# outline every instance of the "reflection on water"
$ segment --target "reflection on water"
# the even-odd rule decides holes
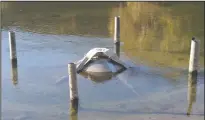
[[[12,68],[12,72],[11,70],[12,75],[11,78],[12,76],[12,81],[13,85],[17,85],[18,83],[18,69],[16,68]]]
[[[55,81],[62,76],[67,75],[67,63],[81,59],[84,54],[94,46],[99,47],[113,43],[111,39],[107,39],[75,36],[55,36],[43,34],[29,33],[18,31],[16,34],[17,38],[18,68],[19,74],[18,76],[21,84],[18,84],[18,88],[11,87],[10,78],[10,67],[8,43],[7,31],[3,31],[2,50],[2,76],[2,91],[3,117],[6,119],[10,120],[20,115],[25,116],[34,120],[37,119],[49,119],[53,117],[52,119],[69,119],[68,111],[69,107],[69,92],[67,83],[63,84],[55,85]],[[136,114],[144,114],[148,115],[153,113],[160,114],[173,114],[173,108],[177,115],[178,114],[186,113],[183,108],[187,108],[187,103],[181,101],[186,100],[187,82],[186,77],[187,73],[179,74],[175,81],[174,80],[162,75],[165,73],[175,71],[177,69],[169,69],[165,70],[160,68],[152,68],[138,63],[134,64],[122,54],[121,59],[132,68],[126,70],[107,81],[102,84],[95,84],[81,76],[77,76],[79,90],[80,106],[78,116],[72,118],[85,118],[79,115],[82,111],[87,111],[86,115],[98,111],[100,115],[102,113],[108,115],[109,113],[109,118],[124,113],[123,115]],[[201,100],[203,91],[202,92],[196,96],[198,100],[194,106],[198,108],[196,110],[193,106],[192,114],[200,114],[203,109],[199,107],[204,103]],[[201,73],[200,78],[201,82],[204,77]],[[98,116],[96,113],[92,117]],[[74,41],[72,42],[64,42],[66,41]],[[123,119],[119,117],[118,120]],[[199,90],[203,89],[202,86]],[[79,48],[76,46],[82,46]]]
[[[115,7],[118,3],[114,2],[60,2],[17,2],[19,3],[13,2],[4,2],[1,4],[6,4],[7,7],[4,7],[2,17],[2,24],[3,28],[8,28],[12,26],[18,27],[23,30],[35,32],[39,33],[56,34],[84,35],[99,36],[108,36],[108,32],[107,27],[109,12],[114,5]]]
[[[80,75],[84,76],[84,77],[89,79],[90,80],[91,80],[96,83],[105,83],[105,82],[113,79],[113,77],[114,77],[126,70],[127,69],[121,69],[116,72],[87,72],[85,71],[80,73]]]
[[[70,115],[70,119],[68,120],[78,120],[78,115],[76,114],[74,115]]]
[[[194,115],[201,119],[204,115],[203,99],[204,87],[204,75],[200,74],[197,81],[198,85],[194,84],[194,78],[189,78],[189,84],[186,77],[187,75],[186,69],[160,68],[152,67],[142,64],[140,60],[152,62],[173,67],[178,67],[182,64],[188,66],[188,58],[185,54],[189,49],[189,42],[190,36],[195,35],[201,40],[203,50],[203,26],[204,13],[199,9],[203,8],[203,4],[198,3],[184,4],[173,3],[159,4],[146,3],[138,4],[135,2],[128,3],[124,2],[119,11],[118,7],[120,2],[54,2],[1,2],[2,11],[2,97],[2,115],[5,120],[9,120],[14,119],[20,116],[24,116],[32,120],[40,119],[59,120],[71,119],[75,120],[81,118],[86,120],[88,115],[92,119],[112,118],[120,120],[127,116],[131,117],[127,119],[136,119],[138,115],[147,116],[154,114],[158,116],[165,115],[169,117],[172,115],[184,116],[186,112],[194,114],[189,118],[194,119]],[[113,17],[120,15],[121,21],[121,39],[124,43],[123,49],[126,55],[133,58],[136,64],[132,64],[132,68],[115,75],[111,74],[98,78],[94,75],[89,78],[96,82],[104,82],[104,84],[94,84],[90,81],[79,75],[78,79],[80,103],[80,108],[78,114],[68,116],[69,102],[69,95],[68,84],[54,84],[56,80],[63,76],[67,76],[67,63],[79,60],[89,50],[94,47],[105,47],[113,46],[112,36]],[[15,84],[19,80],[18,88],[12,88],[10,81],[10,69],[7,29],[12,29],[16,30],[18,59],[18,79],[13,79]],[[187,82],[190,88],[188,103],[187,102]],[[124,54],[120,56],[125,63],[129,63]],[[173,78],[169,73],[177,73]],[[94,37],[86,37],[80,35],[88,35]],[[81,113],[87,111],[83,116]],[[166,12],[171,10],[173,13]],[[193,107],[193,101],[196,101]],[[163,7],[170,7],[168,9]],[[191,13],[196,12],[197,14]],[[103,36],[104,38],[98,37]]]
[[[189,74],[188,77],[188,98],[187,96],[188,104],[187,115],[191,115],[190,114],[192,110],[193,103],[197,102],[196,101],[197,86],[197,75],[193,75]]]
[[[114,8],[110,16],[116,15],[117,10],[121,19],[120,25],[121,29],[120,37],[124,44],[123,48],[126,54],[130,57],[136,57],[136,58],[151,64],[153,65],[157,64],[161,66],[180,67],[187,67],[188,65],[190,47],[190,43],[192,36],[196,36],[202,42],[201,47],[201,64],[203,67],[204,61],[203,53],[204,51],[204,27],[200,26],[202,25],[204,26],[204,13],[204,4],[200,3],[194,3],[184,2],[180,4],[173,4],[170,2],[164,2],[167,4],[156,2],[127,2],[123,7],[119,8]],[[114,22],[113,17],[111,17],[108,24],[109,31],[111,36],[113,36],[114,30]]]
[[[12,60],[11,65],[11,77],[13,85],[16,86],[18,83],[18,67],[17,62],[13,62]]]
[[[114,16],[120,16],[121,20],[120,26],[121,30],[120,37],[124,44],[123,48],[126,54],[130,57],[137,56],[137,58],[153,65],[176,67],[187,67],[189,57],[190,43],[192,36],[196,36],[201,42],[201,56],[200,60],[202,67],[204,64],[204,59],[203,55],[204,51],[204,4],[197,2],[183,2],[179,4],[177,3],[165,2],[161,3],[155,2],[39,2],[23,2],[19,3],[13,2],[2,2],[2,26],[4,29],[8,29],[12,27],[16,27],[25,31],[29,31],[33,32],[51,34],[87,35],[92,36],[113,37]]]
[[[126,68],[119,66],[121,65],[117,65],[114,63],[110,62],[110,60],[108,59],[102,59],[104,58],[100,59],[101,58],[97,59],[91,62],[91,64],[87,66],[83,66],[85,67],[83,71],[79,73],[81,74],[80,75],[84,76],[84,77],[89,79],[90,80],[91,80],[96,83],[105,83],[107,81],[111,80],[119,74],[126,70]]]
[[[84,77],[89,79],[90,80],[91,80],[96,83],[103,83],[112,79],[113,75],[113,73],[111,72],[95,73],[94,71],[94,73],[88,72],[90,73],[85,72],[81,72],[80,75],[84,76]]]
[[[79,106],[78,104],[74,104],[70,102],[70,106],[69,111],[70,109],[69,113],[70,111],[70,116],[75,118],[76,116],[77,118]],[[73,102],[73,101],[72,100],[72,102]]]

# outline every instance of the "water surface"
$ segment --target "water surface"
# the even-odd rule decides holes
[[[79,114],[77,118],[69,116],[69,96],[68,81],[65,81],[60,84],[56,84],[56,81],[64,77],[66,80],[67,72],[67,64],[79,60],[93,47],[102,47],[113,48],[113,41],[109,34],[108,25],[109,20],[113,18],[110,15],[113,9],[120,5],[114,2],[112,4],[104,3],[77,4],[71,3],[77,7],[68,7],[59,2],[51,3],[48,11],[44,8],[50,4],[34,2],[33,7],[27,2],[21,3],[17,5],[13,2],[7,2],[4,7],[2,35],[2,89],[2,118],[5,120],[18,119],[25,120],[48,119],[52,120],[79,119],[87,120],[102,119],[135,119],[139,118],[144,119],[156,118],[161,119],[165,118],[182,119],[203,119],[204,115],[204,83],[203,66],[199,74],[196,85],[189,82],[186,68],[176,67],[169,65],[172,67],[162,67],[157,65],[154,67],[141,60],[139,56],[123,50],[121,54],[121,59],[131,67],[122,73],[111,79],[100,83],[87,79],[80,75],[77,76],[80,102]],[[12,83],[11,74],[11,67],[9,57],[8,30],[13,30],[16,34],[18,65],[18,83],[15,87]],[[193,103],[192,111],[190,118],[185,115],[189,107]],[[196,102],[187,99],[188,94],[196,98]],[[188,88],[192,88],[192,92],[188,92]],[[154,61],[154,59],[149,59],[148,61]],[[131,43],[126,42],[126,46]],[[53,7],[54,4],[59,7]],[[36,4],[39,7],[35,8]]]

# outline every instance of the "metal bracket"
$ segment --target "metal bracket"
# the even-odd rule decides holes
[[[85,68],[89,65],[93,63],[95,60],[102,59],[106,59],[112,63],[116,65],[118,65],[122,67],[124,69],[126,69],[127,68],[125,64],[121,61],[117,55],[110,50],[106,48],[94,48],[92,49],[85,55],[83,59],[80,60],[76,63],[77,67],[76,65],[77,73],[78,73],[82,72],[84,68]]]

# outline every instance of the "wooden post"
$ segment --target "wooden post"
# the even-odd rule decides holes
[[[191,41],[191,48],[190,53],[189,68],[189,73],[195,75],[197,75],[199,64],[200,49],[200,41],[199,40],[195,40],[194,36]]]
[[[71,115],[75,115],[78,111],[78,90],[77,85],[76,66],[74,63],[70,63],[69,65],[68,63],[68,67],[69,83],[70,99],[70,107]]]
[[[114,52],[118,55],[116,56],[120,57],[120,18],[118,15],[116,18],[115,16],[115,20],[114,33]]]
[[[12,31],[9,31],[9,43],[10,53],[11,65],[12,69],[11,67],[12,71],[12,77],[13,83],[15,86],[18,82],[17,83],[18,77],[17,62],[16,46],[15,35],[16,34]]]

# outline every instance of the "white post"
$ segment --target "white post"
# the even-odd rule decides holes
[[[15,86],[18,82],[18,74],[17,65],[17,61],[16,46],[15,33],[13,31],[9,31],[9,42],[10,56],[12,71],[12,77],[13,83]]]
[[[189,68],[189,73],[194,74],[192,75],[197,75],[198,70],[199,66],[199,62],[200,50],[200,41],[199,40],[195,40],[194,36],[191,41],[191,48],[190,53]]]
[[[118,15],[116,18],[115,16],[115,20],[114,25],[115,23],[114,30],[114,51],[117,55],[119,58],[120,54],[120,18]]]
[[[71,114],[76,114],[78,110],[78,90],[77,85],[76,66],[74,63],[70,63],[69,65],[68,63],[68,67],[69,83],[70,99],[70,108]]]

